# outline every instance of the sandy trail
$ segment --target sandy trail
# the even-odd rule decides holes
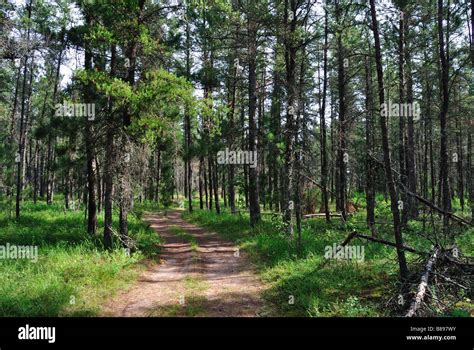
[[[189,223],[181,218],[182,211],[173,210],[162,213],[146,215],[144,219],[160,234],[164,242],[160,256],[161,261],[150,265],[140,277],[137,283],[127,290],[120,292],[106,303],[101,312],[105,316],[186,316],[233,317],[258,316],[264,311],[261,296],[264,286],[258,278],[250,261],[235,245],[221,238],[217,234]]]

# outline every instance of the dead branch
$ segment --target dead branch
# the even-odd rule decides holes
[[[440,277],[446,281],[455,285],[465,290],[469,290],[469,288],[453,280],[452,279],[437,272],[433,271],[434,274]]]
[[[447,216],[453,220],[469,226],[474,226],[474,224],[455,214],[451,212],[446,211],[443,209],[437,206],[431,202],[417,194],[410,191],[399,181],[395,180],[400,187],[408,194],[427,206],[443,215]],[[383,165],[383,163],[375,157],[369,153],[369,155],[372,159],[380,165]],[[396,174],[400,177],[400,175],[394,168],[390,169]]]
[[[356,231],[352,231],[340,246],[342,247],[348,244],[352,239],[356,238],[360,238],[364,239],[378,243],[394,247],[396,247],[396,244],[392,242],[382,239],[369,236],[357,233]],[[402,249],[406,251],[421,255],[427,255],[430,253],[423,252],[415,249],[411,247],[403,245]]]
[[[421,281],[418,287],[418,291],[413,301],[411,306],[406,315],[406,317],[413,317],[417,312],[420,308],[424,299],[426,292],[428,286],[429,276],[437,259],[439,255],[440,251],[439,247],[435,248],[433,253],[429,259],[426,265],[426,269],[421,278]]]
[[[396,244],[392,242],[382,239],[364,235],[362,234],[356,234],[356,237],[365,239],[378,243],[384,244],[389,246],[396,247]],[[403,250],[417,254],[422,255],[427,255],[428,253],[417,250],[411,247],[407,246],[404,245],[402,248]]]
[[[131,251],[137,251],[138,249],[138,247],[135,242],[131,237],[127,236],[125,239],[112,228],[111,231],[112,232],[114,236],[116,236],[125,248],[130,250]]]
[[[324,217],[327,215],[324,213],[315,213],[313,214],[309,214],[303,215],[304,220],[305,219],[315,217]],[[329,215],[332,217],[342,217],[342,214],[340,213],[330,213]]]
[[[340,245],[342,247],[346,246],[353,238],[357,236],[357,233],[358,232],[354,231],[350,233],[346,238]]]
[[[304,174],[299,174],[302,176],[321,189],[324,190],[323,186],[318,183],[313,179]],[[327,193],[333,194],[333,192],[331,190],[327,189],[326,188]]]
[[[449,253],[444,253],[443,256],[444,259],[449,262],[454,264],[460,268],[464,271],[471,273],[471,274],[474,273],[474,264],[469,263],[465,263],[448,254]]]

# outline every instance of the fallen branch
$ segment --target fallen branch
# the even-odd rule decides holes
[[[432,272],[436,275],[442,278],[448,282],[453,284],[465,290],[469,290],[469,288],[455,281],[448,277],[436,272]]]
[[[356,238],[360,238],[364,239],[378,243],[394,247],[396,247],[396,244],[392,242],[378,238],[373,237],[357,233],[356,231],[352,231],[347,237],[339,246],[343,247],[349,243],[352,239]],[[425,252],[420,251],[405,245],[401,248],[406,251],[421,255],[425,255],[430,254]]]
[[[321,189],[324,190],[323,186],[318,183],[313,179],[304,174],[299,174],[302,176]],[[334,194],[332,191],[326,188],[327,193]]]
[[[337,248],[335,255],[345,246],[358,234],[356,233],[358,232],[354,231],[350,233],[349,234],[346,238]],[[327,259],[320,265],[320,268],[322,268],[331,260]]]
[[[340,245],[342,247],[346,246],[352,239],[358,235],[356,231],[354,231],[350,233],[346,238]]]
[[[364,235],[362,234],[356,234],[356,236],[355,237],[364,239],[378,243],[384,244],[389,246],[396,247],[396,244],[392,242],[378,238],[373,237]],[[430,254],[425,252],[419,251],[406,245],[402,246],[402,250],[410,252],[421,255],[425,255]]]
[[[420,196],[408,190],[405,190],[407,194],[414,197],[421,202],[431,208],[440,213],[449,217],[454,220],[469,226],[474,226],[472,223],[462,218],[451,212],[446,211]]]
[[[444,253],[443,256],[444,259],[454,264],[463,270],[468,272],[472,274],[473,272],[474,274],[474,264],[468,263],[464,263],[455,258],[451,256],[447,253]]]
[[[427,206],[443,215],[447,216],[452,219],[466,225],[474,226],[474,224],[459,216],[451,212],[445,210],[437,206],[431,202],[417,194],[410,191],[398,180],[395,179],[396,182],[403,190],[405,192]],[[375,157],[373,155],[369,154],[370,157],[379,164],[383,166],[383,163]],[[395,169],[391,168],[391,169],[396,175],[401,176]]]
[[[121,235],[116,232],[113,228],[111,228],[111,232],[112,232],[114,236],[116,236],[125,248],[130,250],[131,251],[137,251],[138,249],[138,247],[133,239],[129,236],[126,237],[126,239],[123,239]]]
[[[303,216],[304,219],[308,218],[317,217],[324,217],[327,215],[324,213],[316,213],[312,214],[308,214],[304,215]],[[329,213],[330,217],[342,217],[342,214],[340,213]]]
[[[425,296],[426,292],[428,286],[429,276],[438,257],[440,249],[436,247],[432,255],[428,260],[426,265],[426,269],[421,278],[421,281],[418,287],[418,291],[413,301],[411,306],[406,315],[406,317],[414,317],[417,312],[421,306]]]

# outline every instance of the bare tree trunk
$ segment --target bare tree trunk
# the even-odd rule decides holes
[[[471,54],[472,68],[474,68],[474,0],[471,0],[471,37],[470,35],[471,41]]]
[[[123,155],[125,159],[124,165],[121,169],[121,197],[119,209],[119,217],[120,235],[123,242],[126,242],[128,238],[128,213],[130,209],[132,197],[133,195],[130,182],[130,171],[128,161],[131,157],[131,144],[127,136],[128,131],[127,130],[131,123],[131,115],[130,106],[126,105],[124,109],[122,117],[122,135],[121,139],[122,143]],[[135,76],[137,61],[137,57],[139,46],[139,42],[138,38],[139,34],[138,30],[133,33],[133,37],[126,53],[129,64],[128,68],[126,72],[125,80],[132,88],[135,84]],[[142,21],[143,13],[145,4],[145,0],[139,0],[136,16],[136,20],[139,26]]]
[[[409,191],[417,194],[416,160],[415,153],[414,113],[416,112],[413,105],[414,101],[413,96],[413,85],[411,55],[412,49],[409,47],[407,42],[405,46],[406,80],[407,84],[406,89],[406,101],[411,107],[412,114],[408,115],[407,126],[406,164],[407,183]],[[418,212],[415,200],[413,196],[408,196],[406,199],[406,213],[407,219],[414,219],[418,216]],[[409,23],[410,18],[407,12],[405,20],[406,34],[408,33]]]
[[[271,158],[269,162],[270,166],[270,171],[272,182],[272,191],[270,203],[271,207],[274,207],[276,211],[281,211],[280,202],[281,197],[280,194],[279,181],[281,174],[279,170],[278,158],[280,154],[278,143],[281,138],[281,132],[280,128],[281,122],[281,102],[283,93],[281,83],[282,78],[277,63],[275,63],[273,69],[273,87],[271,100],[271,108],[270,112],[271,116],[271,131],[273,135],[273,139],[271,142],[271,148],[270,150]],[[274,61],[276,62],[279,58],[280,40],[278,36],[276,45]]]
[[[220,212],[219,194],[218,187],[219,189],[218,178],[218,173],[217,160],[213,159],[215,158],[213,156],[211,159],[213,162],[213,188],[215,200],[215,206],[217,215],[218,214],[220,214],[221,210]]]
[[[90,235],[95,235],[96,233],[97,222],[96,193],[96,181],[94,165],[95,151],[92,138],[93,129],[91,121],[90,122],[88,117],[85,122],[85,138],[86,156],[87,178],[88,200],[88,221],[87,230]],[[90,71],[92,70],[92,54],[86,41],[85,56],[85,62],[84,66],[85,70]],[[84,92],[86,103],[91,103],[92,99],[90,87],[87,85]],[[92,26],[92,19],[90,14],[86,14],[86,22],[87,26]]]
[[[293,178],[295,156],[294,151],[295,129],[296,129],[295,120],[295,115],[297,106],[295,102],[296,96],[295,76],[296,66],[296,57],[297,49],[294,44],[287,38],[285,38],[285,61],[286,73],[287,95],[287,119],[285,129],[285,153],[284,157],[285,163],[285,173],[283,177],[282,190],[282,201],[283,219],[285,226],[286,233],[291,236],[293,234],[292,215],[294,202],[293,204],[294,185]],[[297,19],[295,14],[296,10],[296,4],[294,0],[290,0],[290,5],[287,0],[285,2],[285,24],[288,28],[290,32],[290,37],[296,30],[296,23]],[[289,13],[291,13],[293,18],[289,20]]]
[[[204,207],[203,198],[203,178],[202,180],[203,174],[203,157],[200,157],[199,166],[199,175],[198,173],[199,181],[199,195],[200,207],[201,211]],[[206,196],[206,207],[207,205],[207,194]]]
[[[27,79],[28,59],[28,55],[25,55],[24,60],[22,92],[21,112],[19,133],[18,140],[18,149],[17,170],[16,207],[16,218],[19,219],[20,217],[20,206],[22,199],[22,194],[23,184],[22,175],[24,158],[25,134],[25,121],[24,123],[25,115],[25,103],[27,91],[26,92]],[[28,23],[31,18],[32,6],[32,0],[30,1],[27,7],[28,17]],[[28,24],[27,33],[27,43],[30,38],[30,27]]]
[[[102,179],[100,173],[100,168],[97,156],[97,154],[95,154],[95,158],[94,163],[95,161],[95,167],[97,170],[97,201],[98,199],[97,207],[97,211],[100,213],[102,210]]]
[[[230,94],[229,122],[228,142],[230,146],[233,147],[234,141],[234,132],[235,124],[234,120],[235,116],[236,94],[236,76],[237,66],[234,69],[235,74],[232,83],[231,81]],[[235,194],[235,169],[233,164],[228,164],[228,191],[229,205],[232,213],[236,213]]]
[[[382,145],[384,157],[384,166],[387,185],[389,190],[394,227],[394,234],[397,247],[396,247],[400,272],[401,281],[406,281],[408,274],[408,269],[404,251],[403,248],[403,240],[401,230],[400,213],[398,207],[398,198],[393,177],[391,166],[390,151],[388,139],[387,121],[385,116],[381,112],[380,117],[380,122],[382,137]],[[376,15],[375,0],[370,0],[371,15],[372,21],[372,28],[374,36],[375,46],[375,55],[377,70],[378,85],[380,106],[384,106],[385,100],[383,74],[382,59],[381,54],[378,24]]]
[[[55,159],[54,145],[56,141],[56,137],[50,133],[48,137],[48,152],[46,164],[46,190],[47,204],[50,205],[53,203],[54,191],[55,174],[53,166]],[[55,81],[54,85],[52,98],[53,104],[55,103],[59,84],[60,73],[60,69],[62,60],[63,50],[59,54],[56,68],[56,72]]]
[[[112,210],[113,202],[112,198],[113,192],[114,161],[115,147],[114,148],[115,123],[113,113],[113,102],[111,98],[109,98],[108,105],[108,111],[105,152],[104,187],[105,187],[104,194],[104,245],[106,249],[112,249],[112,234],[113,214]],[[111,49],[110,76],[115,76],[116,68],[116,48],[114,44]]]
[[[213,208],[213,163],[211,154],[209,154],[207,158],[208,172],[209,198],[209,208],[207,209],[212,210]]]
[[[399,171],[401,175],[400,181],[402,182],[403,188],[407,188],[407,175],[406,171],[405,148],[406,139],[405,132],[405,118],[403,114],[406,92],[405,85],[405,28],[406,30],[403,8],[401,8],[401,12],[399,16],[399,43],[398,47],[399,67],[399,146]],[[406,194],[403,190],[400,195],[403,204],[402,215],[402,224],[405,225],[407,221],[407,198]]]
[[[471,210],[471,221],[474,225],[474,163],[473,158],[474,152],[472,139],[473,129],[473,125],[469,126],[468,142],[469,166],[469,199]]]
[[[440,112],[440,177],[442,201],[442,208],[446,211],[451,211],[451,202],[448,175],[449,173],[449,168],[447,144],[447,116],[449,104],[449,93],[448,80],[449,68],[445,50],[445,44],[443,30],[443,0],[438,0],[438,30],[439,50],[441,65],[441,80],[442,102]],[[447,233],[449,220],[447,216],[444,216],[444,229]]]
[[[33,190],[33,199],[35,205],[37,203],[38,193],[38,187],[39,169],[40,165],[39,158],[39,143],[37,140],[35,145],[34,160],[34,178],[33,183],[34,181]]]
[[[248,87],[249,99],[249,136],[248,140],[249,150],[257,160],[257,141],[256,112],[257,105],[256,84],[256,66],[257,44],[257,23],[253,20],[249,19],[248,24],[248,28],[249,70],[249,83]],[[249,200],[250,224],[253,228],[260,220],[259,191],[258,184],[258,166],[257,163],[255,167],[249,166]]]
[[[347,217],[346,210],[347,197],[346,190],[346,175],[347,171],[346,162],[348,160],[348,156],[346,146],[346,86],[345,59],[345,49],[342,42],[342,33],[336,33],[337,41],[338,82],[339,114],[339,130],[338,134],[339,144],[337,156],[338,186],[337,196],[339,200],[337,202],[340,210],[344,219]],[[336,3],[336,22],[340,25],[340,18],[342,10],[338,1]]]
[[[320,117],[320,139],[321,161],[321,174],[322,196],[323,204],[327,222],[330,222],[330,215],[327,185],[328,170],[326,142],[326,121],[325,117],[326,109],[327,85],[328,81],[327,73],[328,69],[328,38],[329,34],[328,17],[328,13],[325,9],[324,37],[323,66],[323,88],[321,100]]]
[[[371,61],[369,57],[365,57],[366,100],[366,110],[367,112],[365,129],[366,135],[366,155],[365,159],[366,177],[366,182],[367,224],[371,231],[373,236],[377,235],[375,224],[375,182],[374,165],[372,159],[369,155],[373,150],[374,117],[373,113],[374,107],[374,103],[372,89],[372,78]]]
[[[187,169],[186,173],[187,177],[187,190],[188,208],[189,212],[193,211],[192,199],[193,195],[192,190],[192,158],[191,149],[192,145],[191,124],[191,119],[189,111],[186,111],[185,121],[186,153],[186,163]],[[191,77],[191,45],[192,47],[190,32],[189,23],[190,22],[186,21],[186,68],[187,78],[190,79]]]

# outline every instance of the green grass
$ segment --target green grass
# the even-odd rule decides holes
[[[250,228],[248,215],[232,215],[225,209],[221,215],[205,210],[194,210],[194,213],[185,213],[184,218],[218,232],[225,238],[235,242],[248,253],[257,265],[262,278],[270,287],[264,295],[269,304],[275,307],[274,315],[293,316],[333,316],[350,317],[373,316],[389,316],[397,313],[396,307],[391,309],[385,306],[398,292],[398,268],[395,249],[379,244],[360,239],[353,240],[350,244],[364,246],[365,261],[324,259],[325,247],[341,243],[353,229],[368,234],[363,210],[353,216],[345,226],[336,218],[328,224],[322,219],[305,220],[303,225],[301,250],[297,248],[295,239],[290,239],[284,234],[281,219],[265,215],[261,223],[253,229]],[[420,229],[415,222],[410,222],[405,234],[406,244],[429,251],[430,243],[413,233]],[[472,231],[463,233],[456,241],[464,252],[472,255]],[[379,227],[379,237],[393,241],[392,225],[384,225]],[[382,202],[377,209],[379,216],[387,211],[386,204]],[[407,252],[407,260],[412,263],[418,259],[416,255]]]
[[[103,251],[101,237],[103,226],[100,215],[97,237],[91,237],[86,233],[83,211],[64,210],[62,203],[58,202],[50,206],[40,202],[36,205],[27,201],[22,207],[21,218],[17,221],[8,217],[5,211],[0,214],[0,245],[38,245],[38,262],[23,260],[0,259],[0,316],[93,316],[99,313],[101,305],[117,290],[125,287],[135,280],[141,269],[140,262],[157,254],[159,241],[156,233],[140,221],[138,217],[131,214],[129,228],[131,237],[136,241],[140,250],[130,255],[126,255],[124,251],[117,243],[112,251]]]

